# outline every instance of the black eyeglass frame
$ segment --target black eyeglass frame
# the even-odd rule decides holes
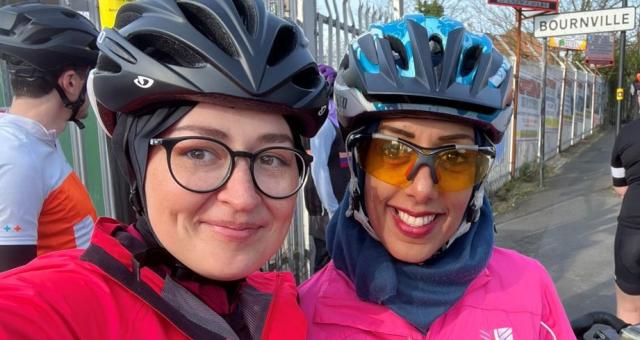
[[[267,197],[274,199],[284,199],[295,195],[303,186],[310,170],[310,164],[313,160],[312,156],[302,151],[295,148],[282,146],[273,146],[261,149],[253,153],[246,151],[237,151],[233,150],[226,144],[216,139],[204,136],[183,136],[179,137],[159,138],[151,138],[148,145],[153,146],[162,146],[166,150],[167,158],[167,164],[171,175],[176,183],[186,190],[196,193],[211,193],[223,187],[227,183],[236,167],[236,157],[243,157],[249,159],[249,169],[254,186],[259,192]],[[231,163],[224,177],[220,182],[220,184],[212,189],[206,190],[195,190],[188,187],[183,184],[176,178],[171,165],[171,156],[173,148],[179,143],[185,140],[193,140],[191,139],[203,140],[213,142],[221,146],[228,152],[231,157]],[[254,170],[255,159],[261,154],[271,150],[287,150],[292,151],[301,158],[303,167],[298,186],[290,193],[284,196],[274,196],[267,193],[259,186],[255,177]]]
[[[443,152],[453,150],[465,150],[476,151],[491,157],[491,163],[488,168],[486,176],[489,172],[492,166],[496,155],[495,146],[487,146],[483,147],[476,145],[471,145],[449,144],[433,148],[426,148],[401,138],[394,136],[387,135],[379,133],[353,133],[348,136],[346,143],[348,150],[353,153],[354,159],[359,166],[364,169],[360,161],[358,152],[354,152],[357,145],[364,139],[372,139],[376,138],[385,140],[398,142],[408,147],[417,153],[418,159],[407,176],[407,180],[412,181],[421,167],[428,166],[434,184],[438,184],[438,180],[435,168],[435,160],[437,155]]]

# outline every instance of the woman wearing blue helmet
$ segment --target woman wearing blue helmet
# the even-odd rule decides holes
[[[482,187],[495,155],[494,145],[500,142],[511,117],[511,65],[495,48],[488,37],[467,32],[461,23],[448,19],[410,15],[388,24],[376,25],[352,42],[340,66],[334,87],[335,100],[350,159],[351,179],[348,192],[327,229],[327,246],[333,261],[300,287],[302,305],[310,324],[309,334],[311,339],[364,338],[411,339],[568,339],[574,336],[551,279],[541,264],[514,251],[495,247],[492,211]]]

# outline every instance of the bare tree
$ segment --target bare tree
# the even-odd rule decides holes
[[[442,6],[445,10],[445,15],[455,18],[459,20],[459,15],[463,13],[465,9],[465,1],[447,0],[434,0],[434,2]],[[417,0],[405,0],[404,5],[405,13],[411,13],[415,12],[416,4]]]

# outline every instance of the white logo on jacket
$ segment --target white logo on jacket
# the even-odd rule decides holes
[[[488,331],[481,330],[481,338],[484,340],[514,340],[512,328],[504,327],[506,328],[498,328],[493,330],[492,333],[486,332]]]

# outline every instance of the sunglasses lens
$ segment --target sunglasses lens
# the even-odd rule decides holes
[[[410,171],[417,159],[417,155],[411,148],[404,144],[397,141],[392,141],[375,138],[369,140],[360,142],[357,147],[358,156],[360,157],[360,162],[367,173],[372,176],[384,182],[395,186],[404,187],[409,184],[407,177]]]
[[[376,138],[360,140],[355,148],[359,162],[368,174],[388,184],[405,188],[412,182],[407,179],[419,157],[418,153],[412,148],[402,142]],[[429,157],[435,157],[435,171],[438,181],[438,190],[445,192],[454,192],[468,189],[481,182],[488,172],[491,162],[491,157],[475,150],[446,150]]]
[[[435,155],[435,170],[438,181],[438,186],[441,191],[448,192],[452,192],[461,191],[472,187],[481,182],[489,170],[491,158],[489,156],[473,150],[449,150]]]

